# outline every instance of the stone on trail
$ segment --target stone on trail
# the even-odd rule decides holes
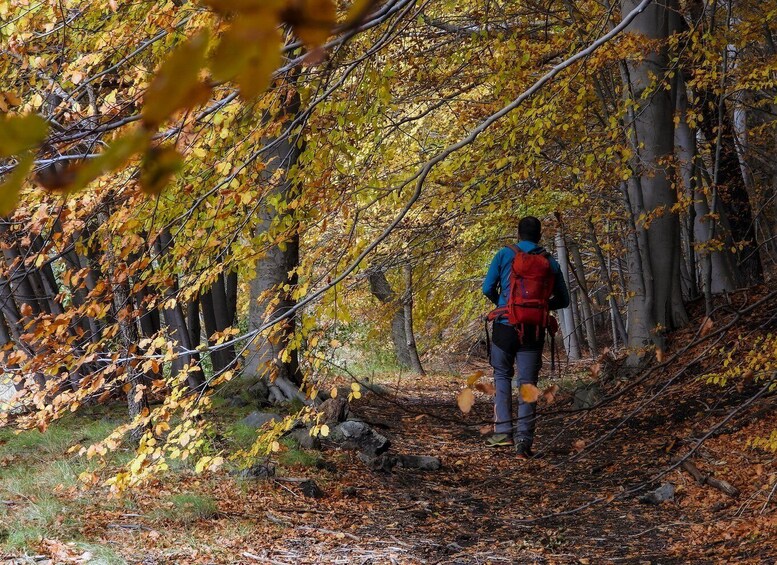
[[[310,435],[309,429],[305,428],[300,428],[292,431],[289,435],[291,437],[298,443],[299,447],[304,449],[317,450],[321,450],[321,442],[319,438]]]
[[[579,386],[574,392],[574,396],[573,409],[578,410],[588,409],[591,408],[597,404],[603,399],[604,395],[600,385],[595,382]]]
[[[244,479],[267,479],[275,476],[275,465],[271,463],[267,463],[265,464],[256,464],[240,472],[239,476]]]
[[[324,497],[325,493],[314,481],[309,479],[304,481],[299,484],[300,488],[303,495],[307,497],[319,499]]]
[[[268,422],[274,421],[278,423],[281,419],[281,416],[276,413],[256,411],[253,411],[244,418],[240,420],[240,424],[258,429]]]
[[[657,505],[667,501],[674,500],[675,488],[674,484],[668,483],[662,483],[661,486],[656,489],[641,496],[639,500],[644,503]]]
[[[376,432],[364,422],[350,420],[340,424],[330,432],[329,439],[338,444],[345,449],[357,450],[370,457],[374,457],[387,451],[390,446],[390,440],[384,436]]]
[[[346,398],[339,396],[338,397],[327,399],[318,408],[319,412],[323,415],[322,422],[331,426],[338,424],[346,420],[348,416],[348,402]]]

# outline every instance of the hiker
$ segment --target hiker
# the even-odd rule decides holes
[[[533,457],[532,446],[535,428],[536,403],[526,403],[519,395],[517,424],[513,428],[512,399],[512,383],[516,361],[518,369],[518,385],[529,384],[536,386],[542,363],[542,351],[547,330],[555,334],[557,324],[548,311],[569,307],[569,293],[557,262],[546,250],[538,245],[541,237],[541,223],[536,217],[528,216],[520,220],[518,230],[519,242],[500,249],[492,261],[482,287],[484,295],[498,307],[488,315],[493,322],[490,362],[494,370],[495,392],[495,417],[494,432],[485,443],[490,447],[514,446],[518,457],[525,459]]]

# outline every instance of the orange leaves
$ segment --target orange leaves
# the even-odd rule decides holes
[[[475,402],[474,394],[471,388],[465,388],[458,394],[457,399],[457,403],[460,409],[463,413],[468,414],[471,410]]]
[[[283,18],[293,29],[296,36],[311,49],[323,44],[329,36],[336,21],[336,9],[332,0],[294,0],[282,13]]]
[[[541,398],[548,404],[554,403],[555,398],[558,393],[560,389],[558,385],[554,384],[545,389],[542,394]]]
[[[528,384],[521,384],[520,389],[520,395],[523,401],[528,403],[532,403],[537,402],[540,396],[540,391],[535,385],[526,383]]]
[[[474,388],[480,392],[489,395],[493,396],[496,391],[495,387],[491,382],[485,383],[481,383],[479,382],[475,384]]]
[[[209,32],[202,30],[177,47],[163,63],[146,91],[144,98],[143,123],[150,128],[157,126],[178,110],[193,107],[207,100],[211,89],[200,78],[200,73],[205,63],[205,56],[209,41]]]

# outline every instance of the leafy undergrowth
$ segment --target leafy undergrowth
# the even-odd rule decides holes
[[[666,363],[630,378],[616,362],[565,366],[562,374],[546,379],[546,385],[561,384],[554,399],[543,398],[536,447],[541,457],[528,462],[516,460],[509,451],[487,451],[481,440],[491,414],[490,398],[478,391],[473,411],[463,416],[454,400],[470,374],[486,368],[483,363],[463,364],[457,376],[437,373],[423,378],[384,374],[380,391],[368,394],[354,405],[355,412],[392,440],[394,452],[440,456],[444,466],[439,472],[396,470],[392,475],[369,472],[353,453],[329,449],[321,453],[303,451],[287,440],[274,458],[278,477],[311,477],[327,495],[321,499],[306,498],[295,481],[243,479],[228,468],[198,476],[185,464],[142,488],[112,499],[103,488],[82,489],[77,478],[91,463],[67,454],[68,446],[101,438],[116,424],[123,407],[95,410],[63,419],[44,433],[0,431],[0,538],[5,559],[103,563],[597,563],[765,563],[773,559],[777,522],[775,453],[752,442],[773,432],[775,396],[763,378],[733,379],[722,387],[705,376],[723,369],[720,349],[734,337],[751,343],[775,325],[773,300],[739,317],[735,312],[760,297],[733,296],[734,306],[721,308],[703,333],[695,323],[672,337]],[[605,399],[591,410],[572,411],[572,389],[590,373],[597,373]],[[253,431],[234,425],[233,410],[225,402],[216,409],[221,442],[238,446],[251,442]],[[702,472],[731,483],[741,493],[735,498],[697,480],[676,465],[686,455]],[[639,497],[665,481],[676,486],[675,499],[655,506],[639,502]],[[113,456],[116,466],[131,455],[119,452]]]

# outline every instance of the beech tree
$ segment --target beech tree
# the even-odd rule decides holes
[[[372,2],[213,0],[148,6],[119,0],[106,5],[20,2],[0,31],[6,46],[0,65],[0,234],[4,248],[0,272],[0,363],[17,390],[16,413],[3,412],[0,421],[41,428],[80,405],[121,397],[133,418],[98,445],[83,448],[90,457],[117,446],[127,435],[138,444],[137,456],[113,484],[122,489],[166,468],[169,458],[197,456],[200,470],[218,466],[226,455],[203,452],[210,396],[229,380],[270,402],[302,401],[313,431],[321,431],[312,408],[336,366],[339,347],[393,346],[400,363],[422,373],[421,353],[470,339],[488,306],[478,290],[488,262],[499,247],[512,241],[519,217],[530,214],[545,218],[546,246],[557,252],[574,292],[562,322],[569,359],[612,346],[645,361],[668,350],[664,333],[687,322],[685,303],[704,294],[710,315],[713,294],[762,281],[773,252],[775,160],[763,157],[774,150],[772,2],[636,0],[507,3],[397,0]],[[263,434],[245,457],[266,453],[284,430],[279,425]],[[365,325],[344,345],[337,329]]]

